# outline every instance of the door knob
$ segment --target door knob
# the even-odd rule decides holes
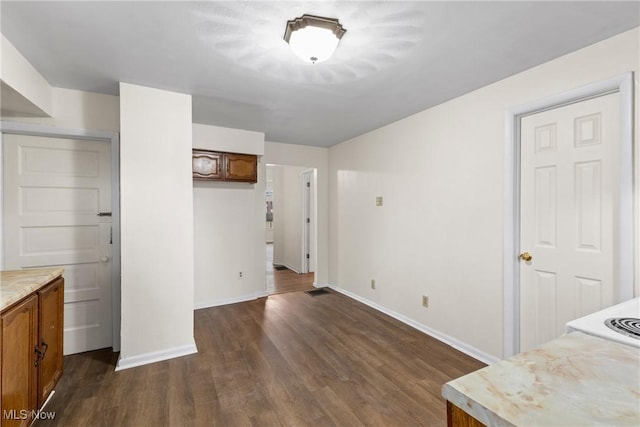
[[[520,259],[526,262],[528,262],[532,260],[532,255],[528,252],[524,252],[519,255],[519,257]]]
[[[105,263],[109,261],[109,257],[105,256],[101,257],[101,262]]]

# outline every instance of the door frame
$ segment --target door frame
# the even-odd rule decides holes
[[[314,203],[314,170],[306,170],[300,173],[301,200],[301,268],[301,273],[306,274],[315,269],[313,260],[315,255],[314,244],[314,226],[315,222]],[[310,218],[309,227],[306,226],[306,218]],[[309,187],[305,186],[307,182],[306,177],[308,177]],[[309,259],[306,258],[308,246]]]
[[[509,108],[505,112],[504,218],[503,265],[503,287],[504,327],[503,358],[510,357],[520,352],[520,284],[518,256],[520,248],[520,122],[522,117],[612,93],[619,93],[620,111],[620,162],[619,166],[620,188],[620,212],[617,220],[619,224],[618,246],[619,258],[614,268],[619,272],[619,302],[633,298],[634,290],[634,234],[634,212],[635,204],[633,168],[633,72],[628,72],[610,79],[589,84],[563,93]]]
[[[10,134],[36,136],[56,138],[65,138],[98,141],[110,143],[111,150],[111,180],[112,238],[112,326],[112,346],[114,352],[120,351],[121,303],[120,248],[120,179],[119,171],[120,147],[119,134],[115,132],[68,129],[42,125],[16,122],[0,121],[0,163],[1,165],[4,148],[3,141],[4,135]],[[4,235],[4,198],[0,196],[0,235]],[[0,271],[4,266],[4,247],[0,244]],[[0,172],[0,192],[4,187],[3,176]]]

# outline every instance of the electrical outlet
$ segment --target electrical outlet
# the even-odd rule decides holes
[[[243,273],[241,270],[238,274],[238,279],[242,279],[244,278]]]
[[[371,279],[371,289],[374,289],[375,291],[376,287],[375,279]]]
[[[383,197],[381,196],[377,196],[376,199],[376,206],[381,207],[379,206],[383,206]]]
[[[425,295],[423,295],[422,298],[422,304],[424,307],[428,307],[429,305],[429,297]]]

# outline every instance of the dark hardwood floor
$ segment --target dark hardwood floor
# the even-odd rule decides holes
[[[446,408],[439,391],[443,383],[485,365],[424,334],[341,294],[333,292],[313,297],[303,292],[280,294],[253,301],[195,311],[195,337],[199,353],[114,373],[117,356],[108,349],[64,357],[64,374],[50,403],[44,410],[56,412],[55,420],[37,421],[36,426],[281,426],[446,426]]]
[[[299,274],[289,269],[279,270],[273,267],[273,244],[266,244],[266,272],[267,292],[272,295],[275,294],[299,291],[314,289],[314,273]]]

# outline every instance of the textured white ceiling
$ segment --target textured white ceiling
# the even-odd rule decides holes
[[[135,1],[13,2],[1,1],[1,31],[53,86],[117,94],[119,81],[193,94],[194,122],[266,132],[267,140],[300,144],[330,146],[580,48],[640,25],[640,2],[556,2],[552,1],[532,2],[338,1],[302,2],[265,1],[199,2]],[[305,64],[296,58],[283,40],[286,21],[306,13],[336,18],[348,29],[332,59],[319,64]]]
[[[322,85],[347,83],[351,81],[364,79],[370,75],[388,68],[409,55],[420,41],[424,20],[409,3],[370,3],[364,14],[361,4],[352,2],[334,3],[310,6],[309,3],[263,2],[254,3],[252,7],[242,7],[238,4],[213,4],[195,5],[191,11],[196,23],[195,28],[200,40],[214,52],[228,59],[238,66],[260,73],[263,77],[289,83]],[[286,21],[310,12],[314,14],[340,16],[341,24],[347,28],[349,36],[343,38],[330,67],[308,65],[294,58],[283,37]]]

